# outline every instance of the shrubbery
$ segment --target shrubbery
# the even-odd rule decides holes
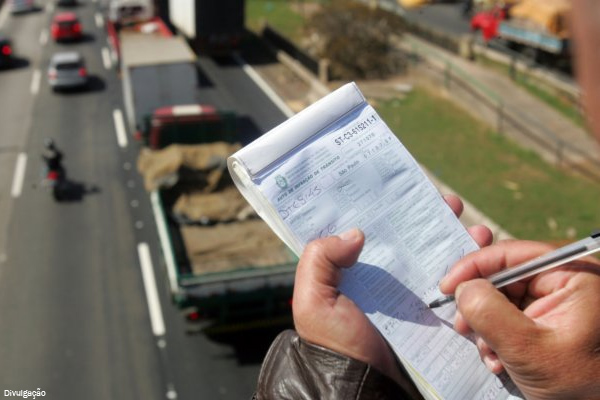
[[[310,37],[312,52],[319,57],[329,59],[335,77],[342,79],[382,78],[402,70],[406,64],[405,57],[392,43],[403,33],[403,25],[401,19],[397,16],[384,10],[372,8],[355,1],[343,0],[332,0],[313,15],[308,23],[307,27],[311,32]]]

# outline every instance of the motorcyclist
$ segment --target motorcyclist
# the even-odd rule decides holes
[[[64,177],[64,169],[62,163],[63,155],[61,151],[57,148],[53,139],[49,138],[45,140],[45,148],[42,154],[42,157],[46,164],[48,174],[53,173],[57,173],[60,177]]]

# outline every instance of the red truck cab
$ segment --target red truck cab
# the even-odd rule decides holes
[[[506,9],[501,7],[494,7],[493,9],[476,13],[471,19],[470,24],[471,30],[475,32],[480,30],[485,43],[498,36],[498,29],[501,22],[506,19],[507,15]]]
[[[236,118],[233,113],[218,111],[211,105],[190,104],[186,105],[167,106],[156,109],[151,115],[146,117],[136,136],[144,141],[150,149],[161,149],[173,143],[186,144],[194,144],[214,141],[215,136],[222,140],[234,142],[236,138]]]

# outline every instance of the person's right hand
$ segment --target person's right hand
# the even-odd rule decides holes
[[[512,284],[501,290],[495,289],[486,279],[478,279],[536,257],[553,249],[546,244],[527,241],[504,241],[470,254],[458,262],[441,283],[440,287],[443,293],[456,293],[458,311],[454,327],[462,334],[475,333],[480,356],[488,368],[496,374],[505,369],[525,396],[529,399],[600,399],[600,261],[591,257],[569,263],[564,267],[543,273],[533,278]]]

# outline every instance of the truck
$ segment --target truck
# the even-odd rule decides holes
[[[297,259],[254,212],[235,187],[226,169],[226,158],[241,146],[224,140],[221,132],[214,130],[212,135],[203,137],[208,141],[193,145],[172,144],[162,149],[154,150],[146,148],[139,155],[138,166],[150,195],[165,263],[168,286],[174,303],[184,314],[188,333],[207,332],[227,332],[259,327],[287,324],[291,323],[291,300]]]
[[[138,166],[150,196],[164,260],[165,275],[173,303],[182,311],[188,324],[188,332],[197,332],[210,327],[211,332],[291,323],[291,298],[297,259],[252,210],[234,186],[226,169],[226,158],[247,139],[238,129],[237,115],[197,101],[197,75],[195,55],[184,38],[173,35],[161,18],[145,11],[143,0],[113,0],[108,26],[117,45],[125,106],[129,127],[144,144],[138,160]]]
[[[125,109],[129,126],[132,131],[137,131],[141,129],[145,119],[157,109],[166,106],[192,104],[197,103],[198,77],[195,55],[184,40],[180,37],[161,34],[161,21],[152,20],[135,26],[140,30],[122,29],[119,34],[121,53],[121,74]]]
[[[485,43],[497,38],[506,43],[509,48],[528,53],[537,61],[556,61],[570,59],[570,37],[567,20],[571,5],[568,0],[523,0],[514,4],[508,5],[497,5],[488,10],[475,14],[471,20],[471,31],[481,31],[482,37]]]
[[[239,47],[245,32],[245,1],[235,0],[170,0],[169,9],[170,22],[175,26],[176,30],[188,39],[195,50],[218,55],[226,54]]]

